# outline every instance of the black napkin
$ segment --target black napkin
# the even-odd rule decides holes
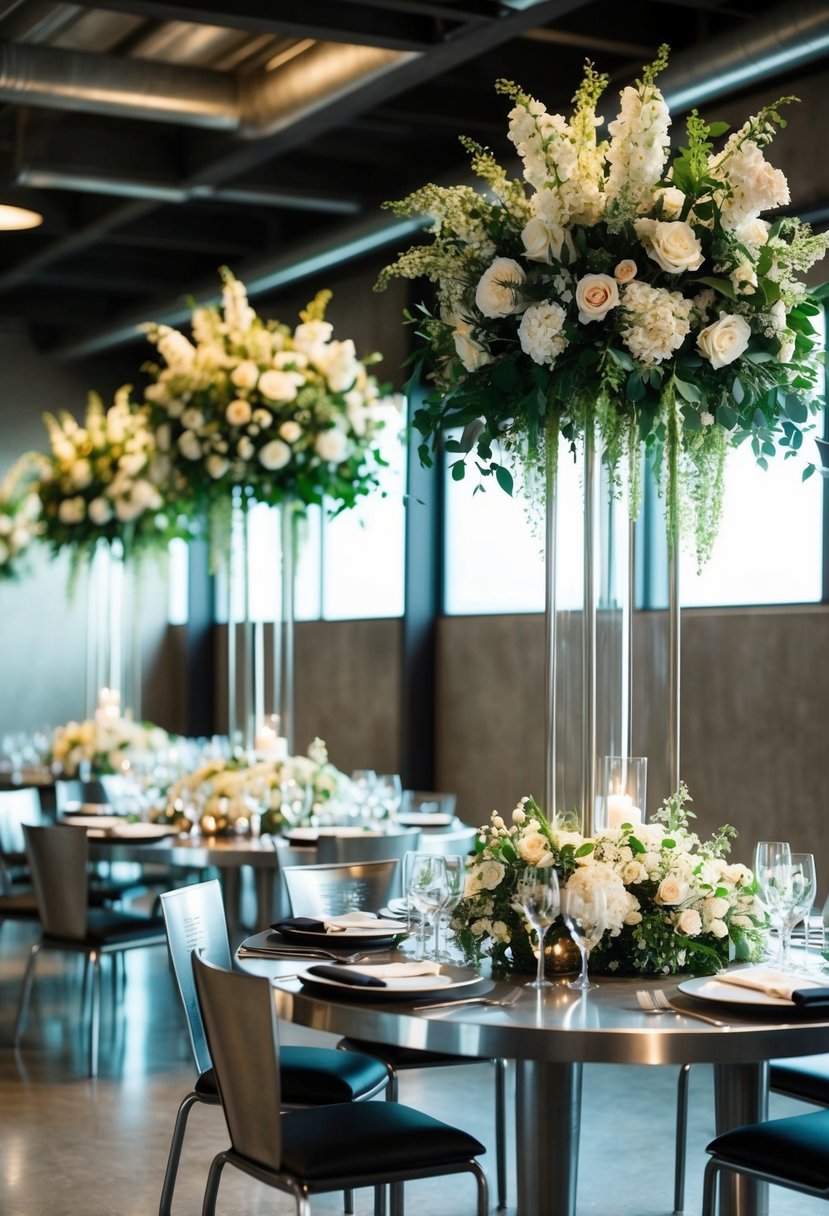
[[[311,933],[325,933],[325,921],[304,917],[289,917],[271,924],[269,928],[279,931],[285,928],[291,930],[296,930]]]
[[[351,971],[335,965],[318,964],[307,968],[308,973],[318,977],[355,986],[374,987],[387,987],[385,981],[367,973]]]
[[[792,992],[792,1000],[795,1005],[806,1008],[819,1008],[824,1007],[829,1008],[829,987],[814,988],[798,990]]]

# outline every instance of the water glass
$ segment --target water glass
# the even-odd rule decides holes
[[[544,973],[545,958],[544,949],[544,940],[548,929],[559,913],[560,897],[557,871],[552,867],[540,867],[528,866],[519,873],[516,888],[516,902],[536,934],[538,955],[536,979],[528,982],[527,986],[539,989],[552,986],[552,982],[546,979]]]
[[[395,820],[402,804],[403,792],[400,774],[381,774],[376,777],[374,789],[376,800],[383,813],[383,817],[391,821]]]
[[[588,959],[592,951],[601,939],[607,927],[606,895],[603,888],[595,883],[577,890],[563,889],[561,899],[561,911],[566,926],[581,955],[581,970],[578,978],[570,982],[569,987],[582,992],[597,987],[588,980]]]
[[[783,912],[780,905],[785,886],[785,878],[791,865],[791,845],[786,841],[761,841],[756,845],[754,872],[759,888],[760,899],[766,909],[772,927],[778,934],[777,962],[781,962],[782,950]]]
[[[427,930],[430,921],[440,914],[449,894],[445,860],[443,856],[425,853],[413,853],[407,869],[407,902],[418,912],[420,920],[420,931],[416,958],[427,959]]]
[[[439,911],[435,917],[434,926],[433,957],[438,961],[452,961],[452,955],[441,947],[441,928],[443,919],[455,909],[461,901],[464,893],[466,874],[466,864],[465,859],[462,855],[451,854],[442,856],[446,873],[446,897]]]

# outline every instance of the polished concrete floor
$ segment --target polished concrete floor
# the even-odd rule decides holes
[[[15,1003],[27,949],[37,930],[7,923],[0,932],[0,1213],[4,1216],[151,1216],[156,1210],[177,1103],[192,1086],[194,1075],[184,1024],[163,949],[129,954],[123,1016],[105,1020],[99,1078],[86,1079],[83,1037],[78,1019],[79,982],[76,963],[53,954],[42,957],[27,1033],[19,1051],[10,1047]],[[668,1216],[672,1209],[673,1127],[676,1070],[661,1068],[593,1067],[586,1069],[578,1216]],[[491,1149],[483,1163],[492,1167],[492,1070],[485,1065],[404,1074],[401,1080],[401,1100],[472,1131]],[[174,1216],[199,1213],[207,1168],[212,1155],[228,1144],[220,1110],[197,1106],[191,1116],[174,1205]],[[699,1212],[705,1145],[713,1133],[710,1069],[699,1067],[692,1071],[687,1213]],[[473,1184],[466,1178],[411,1183],[407,1188],[407,1216],[465,1216],[474,1212]],[[218,1216],[276,1216],[294,1211],[290,1199],[228,1169],[219,1195]],[[816,1216],[826,1205],[778,1190],[772,1194],[771,1216]],[[312,1208],[321,1215],[341,1211],[339,1195],[315,1197]],[[284,1041],[332,1041],[285,1026]],[[772,1098],[773,1115],[804,1110],[788,1100]],[[370,1192],[357,1193],[357,1214],[373,1211]],[[515,1212],[514,1170],[510,1169],[509,1212]]]

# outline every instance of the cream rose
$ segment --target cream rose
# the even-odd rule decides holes
[[[736,314],[723,314],[714,322],[701,331],[697,340],[697,349],[711,364],[713,368],[718,369],[728,365],[741,356],[747,348],[751,333],[750,326],[744,318]]]
[[[667,905],[677,905],[686,897],[687,891],[686,884],[673,875],[669,875],[660,882],[655,898],[656,902]]]
[[[88,515],[91,522],[97,526],[101,526],[109,522],[112,517],[112,509],[109,503],[103,497],[96,497],[89,503],[88,510]]]
[[[609,311],[620,304],[617,282],[613,277],[605,274],[587,274],[577,282],[575,294],[576,303],[579,310],[578,319],[583,324],[603,319]]]
[[[322,431],[317,437],[315,444],[315,450],[321,459],[329,463],[340,463],[345,459],[347,452],[347,438],[343,432],[335,427]]]
[[[550,264],[555,260],[560,261],[563,247],[572,251],[572,242],[568,233],[559,225],[545,223],[541,218],[531,218],[522,231],[521,236],[525,251],[525,256],[528,260]]]
[[[289,443],[294,443],[302,436],[302,428],[296,421],[289,419],[280,426],[279,431],[280,437]]]
[[[794,332],[788,329],[781,332],[777,357],[777,361],[784,364],[789,363],[792,359],[795,352],[796,337]]]
[[[249,390],[255,387],[259,376],[259,370],[257,364],[251,360],[243,360],[230,372],[230,380],[236,388]]]
[[[226,410],[226,419],[229,424],[233,426],[242,426],[247,424],[251,420],[252,410],[249,402],[241,398],[237,398],[230,402]]]
[[[278,439],[274,439],[264,446],[259,453],[259,461],[268,471],[276,471],[284,467],[291,461],[291,450],[285,443]]]
[[[305,383],[304,377],[298,373],[288,371],[268,370],[259,377],[259,390],[265,398],[277,402],[290,402],[296,397],[298,388]]]
[[[521,857],[528,865],[537,866],[546,866],[552,863],[553,857],[548,841],[542,833],[532,832],[518,839],[517,848]]]
[[[699,935],[702,929],[702,924],[699,912],[695,909],[688,908],[682,911],[676,922],[676,931],[685,936],[693,937]]]
[[[631,259],[623,259],[618,263],[614,269],[614,277],[616,282],[623,285],[635,279],[637,274],[638,269],[635,261]]]
[[[662,202],[662,215],[664,219],[669,221],[678,219],[681,214],[686,198],[685,194],[676,187],[671,186],[657,192],[656,200]]]
[[[472,326],[466,322],[458,321],[453,334],[453,339],[456,352],[464,368],[469,372],[474,372],[491,361],[491,356],[487,350],[471,336]]]
[[[691,226],[683,221],[653,221],[648,219],[636,221],[635,227],[638,235],[645,245],[650,257],[667,273],[676,274],[686,271],[697,271],[704,261],[701,245]]]
[[[522,311],[526,305],[522,302],[520,290],[525,280],[525,274],[520,265],[511,258],[497,258],[482,275],[476,288],[475,303],[484,316],[492,318],[504,317]]]

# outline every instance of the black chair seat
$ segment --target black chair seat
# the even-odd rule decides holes
[[[326,1106],[289,1113],[282,1119],[282,1169],[317,1184],[354,1175],[392,1174],[402,1171],[436,1168],[471,1159],[485,1152],[484,1146],[469,1134],[410,1108],[391,1103],[361,1103]]]
[[[0,919],[39,919],[37,899],[33,892],[20,892],[0,895]]]
[[[771,1061],[769,1088],[775,1092],[800,1100],[824,1106],[829,1105],[829,1056],[821,1054],[781,1060]]]
[[[62,937],[58,934],[44,934],[43,943],[57,948],[86,949],[93,947],[109,947],[134,941],[148,944],[148,939],[156,935],[161,943],[166,940],[163,918],[143,916],[139,914],[107,909],[89,908],[87,915],[87,927],[84,939]]]
[[[220,1099],[214,1070],[211,1068],[199,1076],[194,1087],[196,1093],[200,1099],[206,1102],[216,1104],[220,1103]]]
[[[481,1064],[483,1060],[472,1057],[466,1057],[367,1041],[344,1038],[338,1043],[338,1048],[345,1052],[363,1052],[389,1063],[398,1071],[428,1067],[443,1067],[455,1065]]]
[[[829,1110],[744,1126],[724,1133],[709,1144],[707,1152],[739,1168],[772,1173],[782,1181],[815,1190],[829,1190]]]
[[[388,1079],[385,1065],[373,1055],[358,1055],[327,1048],[284,1047],[280,1053],[280,1077],[282,1101],[287,1105],[339,1104],[353,1102],[383,1086]]]

